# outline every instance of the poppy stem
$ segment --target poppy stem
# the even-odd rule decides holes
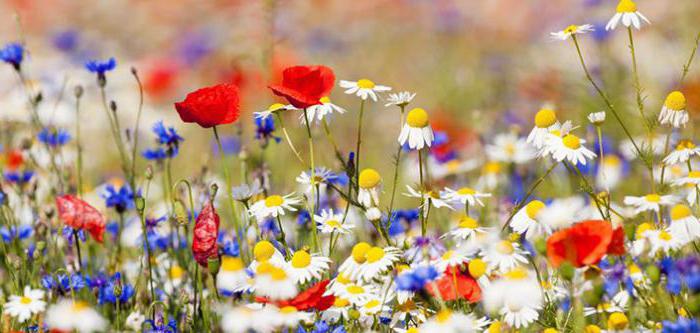
[[[239,220],[236,216],[232,190],[231,176],[226,164],[226,159],[222,143],[219,135],[216,126],[213,126],[212,129],[217,143],[218,149],[220,155],[222,167],[224,174],[226,185],[226,189],[228,200],[227,200],[231,213],[233,217],[234,225],[236,233],[236,238],[239,248],[242,252],[243,247],[242,241],[242,237],[243,231],[240,225]]]
[[[311,173],[310,185],[311,187],[311,197],[309,201],[311,203],[310,218],[310,223],[312,227],[312,243],[314,251],[319,251],[319,247],[317,227],[314,218],[317,206],[316,202],[314,198],[316,198],[319,190],[317,186],[316,181],[314,153],[314,148],[312,135],[310,125],[310,121],[308,115],[307,108],[303,109],[304,114],[309,148]]]
[[[289,146],[292,151],[301,164],[305,166],[306,164],[292,142],[284,124],[284,122],[281,115],[277,114],[278,121],[280,122],[280,126],[284,135],[285,139]]]
[[[80,242],[78,234],[78,231],[74,229],[73,232],[73,236],[76,246],[77,258],[77,262],[76,264],[78,272],[81,272],[82,264],[82,259],[80,246]]]

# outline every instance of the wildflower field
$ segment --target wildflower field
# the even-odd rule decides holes
[[[398,333],[499,332],[700,332],[700,150],[694,138],[700,123],[700,65],[696,55],[700,38],[700,2],[693,0],[428,1],[422,0],[330,1],[6,1],[0,3],[0,296],[0,332],[282,332],[297,333],[394,332]]]

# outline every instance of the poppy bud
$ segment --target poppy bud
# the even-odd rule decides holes
[[[650,265],[646,267],[645,272],[647,276],[653,284],[654,283],[658,283],[658,282],[660,278],[660,271],[658,267],[654,265]]]
[[[74,88],[74,94],[76,98],[79,98],[83,96],[84,90],[82,86],[80,85],[76,85]]]
[[[218,274],[220,267],[221,262],[220,261],[219,257],[217,256],[218,257],[210,258],[208,260],[207,267],[210,274],[214,276]]]
[[[186,209],[184,205],[180,200],[176,200],[174,203],[174,207],[173,218],[177,223],[179,225],[183,226],[188,224],[188,214]]]
[[[218,256],[217,238],[220,221],[220,219],[213,206],[212,203],[208,203],[202,210],[197,218],[193,232],[192,250],[196,261],[202,266],[206,268],[209,264],[209,259]]]
[[[142,214],[145,208],[145,199],[141,196],[139,195],[135,197],[135,202],[136,210],[140,213],[138,214]]]
[[[573,279],[575,272],[575,268],[570,262],[566,261],[564,262],[563,262],[559,268],[561,276],[566,280],[570,281]]]

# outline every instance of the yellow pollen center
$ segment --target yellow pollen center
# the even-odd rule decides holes
[[[348,305],[349,305],[349,301],[346,299],[338,297],[336,297],[334,301],[334,306],[337,307],[344,307]]]
[[[691,171],[688,173],[688,177],[691,178],[700,178],[700,171]]]
[[[542,201],[538,200],[534,200],[530,202],[525,206],[527,216],[531,219],[536,219],[536,218],[538,214],[545,206],[545,205]]]
[[[496,249],[499,253],[504,254],[511,254],[514,252],[514,248],[511,242],[507,241],[500,241],[496,247]]]
[[[672,239],[672,235],[669,233],[665,231],[661,231],[658,235],[659,239],[666,241],[670,241]]]
[[[630,274],[634,274],[641,273],[641,271],[640,267],[635,264],[632,264],[628,266],[628,271],[629,269]]]
[[[406,123],[411,127],[418,128],[422,128],[428,126],[429,122],[428,115],[424,109],[420,108],[414,108],[407,114]]]
[[[572,34],[576,32],[578,28],[576,25],[571,25],[564,29],[564,32],[567,34]]]
[[[472,195],[476,194],[476,191],[474,189],[466,187],[465,187],[458,189],[458,194],[463,195]]]
[[[284,200],[281,196],[277,195],[270,195],[272,196],[268,196],[265,200],[265,203],[266,207],[277,207],[281,205],[284,201]]]
[[[292,313],[296,313],[298,310],[293,306],[285,306],[280,309],[280,313],[283,313],[287,314]]]
[[[327,96],[323,96],[325,97],[321,97],[319,100],[321,103],[326,104],[331,102],[330,98]]]
[[[73,304],[72,309],[73,312],[79,312],[84,310],[88,308],[89,307],[87,303],[82,301],[78,301]]]
[[[535,116],[535,125],[540,128],[547,128],[555,124],[557,120],[556,115],[554,111],[550,109],[540,109]]]
[[[375,87],[375,83],[373,81],[366,79],[361,79],[357,81],[357,86],[362,89],[371,89]]]
[[[644,222],[646,223],[641,223],[636,229],[636,238],[641,238],[646,231],[653,230],[654,228],[652,223]]]
[[[221,268],[225,271],[238,271],[244,268],[244,264],[242,260],[238,257],[224,256],[222,259],[222,264]]]
[[[664,104],[667,109],[679,111],[686,109],[687,102],[685,97],[683,93],[679,91],[673,91],[667,95],[666,99]]]
[[[474,259],[469,262],[468,266],[468,270],[470,274],[473,278],[478,278],[485,274],[487,266],[485,262],[483,260],[479,259]]]
[[[453,257],[455,252],[452,250],[448,250],[450,251],[446,251],[442,256],[443,261],[444,260],[448,260]]]
[[[273,280],[277,281],[281,281],[286,279],[287,277],[287,275],[284,269],[278,268],[274,268],[270,273],[271,276]]]
[[[607,155],[604,157],[603,164],[613,166],[619,166],[621,163],[621,161],[619,157],[615,155]]]
[[[497,162],[487,162],[483,168],[483,171],[488,174],[495,174],[499,173],[501,169],[501,165]]]
[[[296,251],[292,258],[291,263],[294,268],[304,268],[309,266],[311,262],[311,256],[308,252],[301,250],[303,251]]]
[[[525,269],[521,268],[516,268],[512,270],[503,275],[506,277],[512,280],[521,280],[527,277],[528,275],[527,271]]]
[[[268,107],[268,111],[276,111],[281,109],[285,107],[285,105],[280,103],[274,103]]]
[[[340,228],[341,226],[340,222],[336,220],[328,220],[324,223],[328,226],[335,228]]]
[[[343,274],[339,274],[336,279],[337,282],[343,284],[347,284],[351,282],[351,279],[344,275]]]
[[[381,179],[380,174],[376,170],[369,168],[362,170],[359,176],[359,186],[364,189],[368,189],[376,187],[380,183]]]
[[[254,247],[254,256],[257,261],[264,261],[270,259],[274,253],[274,246],[268,241],[259,241]]]
[[[671,219],[674,220],[679,220],[687,217],[692,215],[691,209],[686,205],[680,204],[679,205],[675,205],[671,210]]]
[[[360,242],[353,247],[352,252],[352,256],[356,263],[363,263],[366,261],[367,257],[366,258],[367,253],[372,247],[368,243],[364,242]]]
[[[655,203],[659,203],[661,199],[661,197],[657,194],[649,194],[645,196],[645,200],[649,202]]]
[[[380,305],[380,301],[379,301],[375,299],[368,301],[363,307],[368,309],[371,308],[375,307]]]
[[[364,288],[358,285],[351,285],[346,288],[346,291],[351,294],[353,294],[355,295],[364,293]]]
[[[170,270],[169,273],[171,279],[179,279],[183,276],[185,271],[178,265],[173,265]]]
[[[443,323],[448,321],[451,317],[451,311],[446,309],[444,309],[442,310],[436,314],[436,320],[439,322]]]
[[[691,141],[689,140],[681,140],[678,144],[676,148],[676,150],[693,149],[697,146]]]
[[[616,9],[618,13],[633,13],[637,11],[637,7],[635,2],[631,0],[621,0],[618,4]]]
[[[471,217],[465,216],[460,219],[459,223],[459,227],[462,228],[471,229],[475,229],[479,226],[477,221]]]
[[[21,297],[20,302],[20,303],[25,304],[29,304],[31,303],[31,299],[29,297],[23,296],[25,297]]]
[[[562,140],[565,147],[572,149],[577,149],[581,147],[580,139],[576,136],[572,134],[567,134]]]
[[[608,320],[608,329],[610,329],[621,330],[626,328],[629,322],[629,321],[625,314],[620,312],[616,312],[611,314]]]
[[[372,247],[366,254],[367,262],[370,263],[374,263],[380,260],[384,257],[385,253],[384,249],[383,249],[379,247]]]

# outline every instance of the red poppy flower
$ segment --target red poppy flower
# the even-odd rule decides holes
[[[481,298],[481,290],[477,282],[469,275],[460,271],[457,267],[452,266],[447,268],[442,277],[436,281],[428,284],[426,288],[430,294],[434,296],[437,290],[440,294],[441,299],[445,301],[451,301],[459,299],[464,299],[471,303],[479,302]]]
[[[270,85],[269,87],[276,95],[284,97],[294,106],[300,108],[306,108],[313,105],[320,104],[320,99],[329,95],[335,83],[335,76],[333,72],[329,67],[319,65],[317,66],[295,66],[287,68],[283,71],[283,78],[281,84]]]
[[[557,232],[551,235],[547,241],[547,255],[551,264],[555,267],[560,266],[563,262],[567,261],[576,267],[580,267],[588,265],[593,265],[599,262],[602,257],[607,254],[619,255],[624,253],[624,234],[620,228],[613,231],[611,223],[603,220],[590,220],[578,223],[569,228]]]
[[[203,267],[208,267],[208,260],[218,256],[217,238],[220,221],[220,219],[213,206],[212,203],[208,203],[201,211],[196,220],[193,232],[193,236],[192,251],[196,261]]]
[[[175,103],[175,107],[182,121],[187,122],[193,122],[205,128],[209,128],[218,125],[226,124],[234,122],[239,118],[240,114],[239,104],[240,103],[238,87],[230,84],[221,84],[213,86],[202,88],[188,94],[182,102]]]
[[[67,225],[75,229],[81,230],[85,230],[90,233],[93,238],[99,242],[103,242],[103,236],[106,225],[104,217],[98,210],[90,205],[86,202],[72,195],[64,195],[56,197],[56,202],[59,218]]]
[[[324,296],[327,286],[330,282],[330,280],[322,280],[296,296],[293,299],[273,302],[277,307],[293,306],[300,311],[305,311],[313,309],[320,311],[324,311],[334,304],[335,298],[333,295],[328,295]],[[270,300],[264,297],[257,297],[256,301],[260,303],[270,303]]]
[[[7,168],[11,170],[15,170],[21,166],[23,164],[24,160],[23,156],[21,151],[17,149],[13,149],[8,152],[6,158],[6,162]]]

